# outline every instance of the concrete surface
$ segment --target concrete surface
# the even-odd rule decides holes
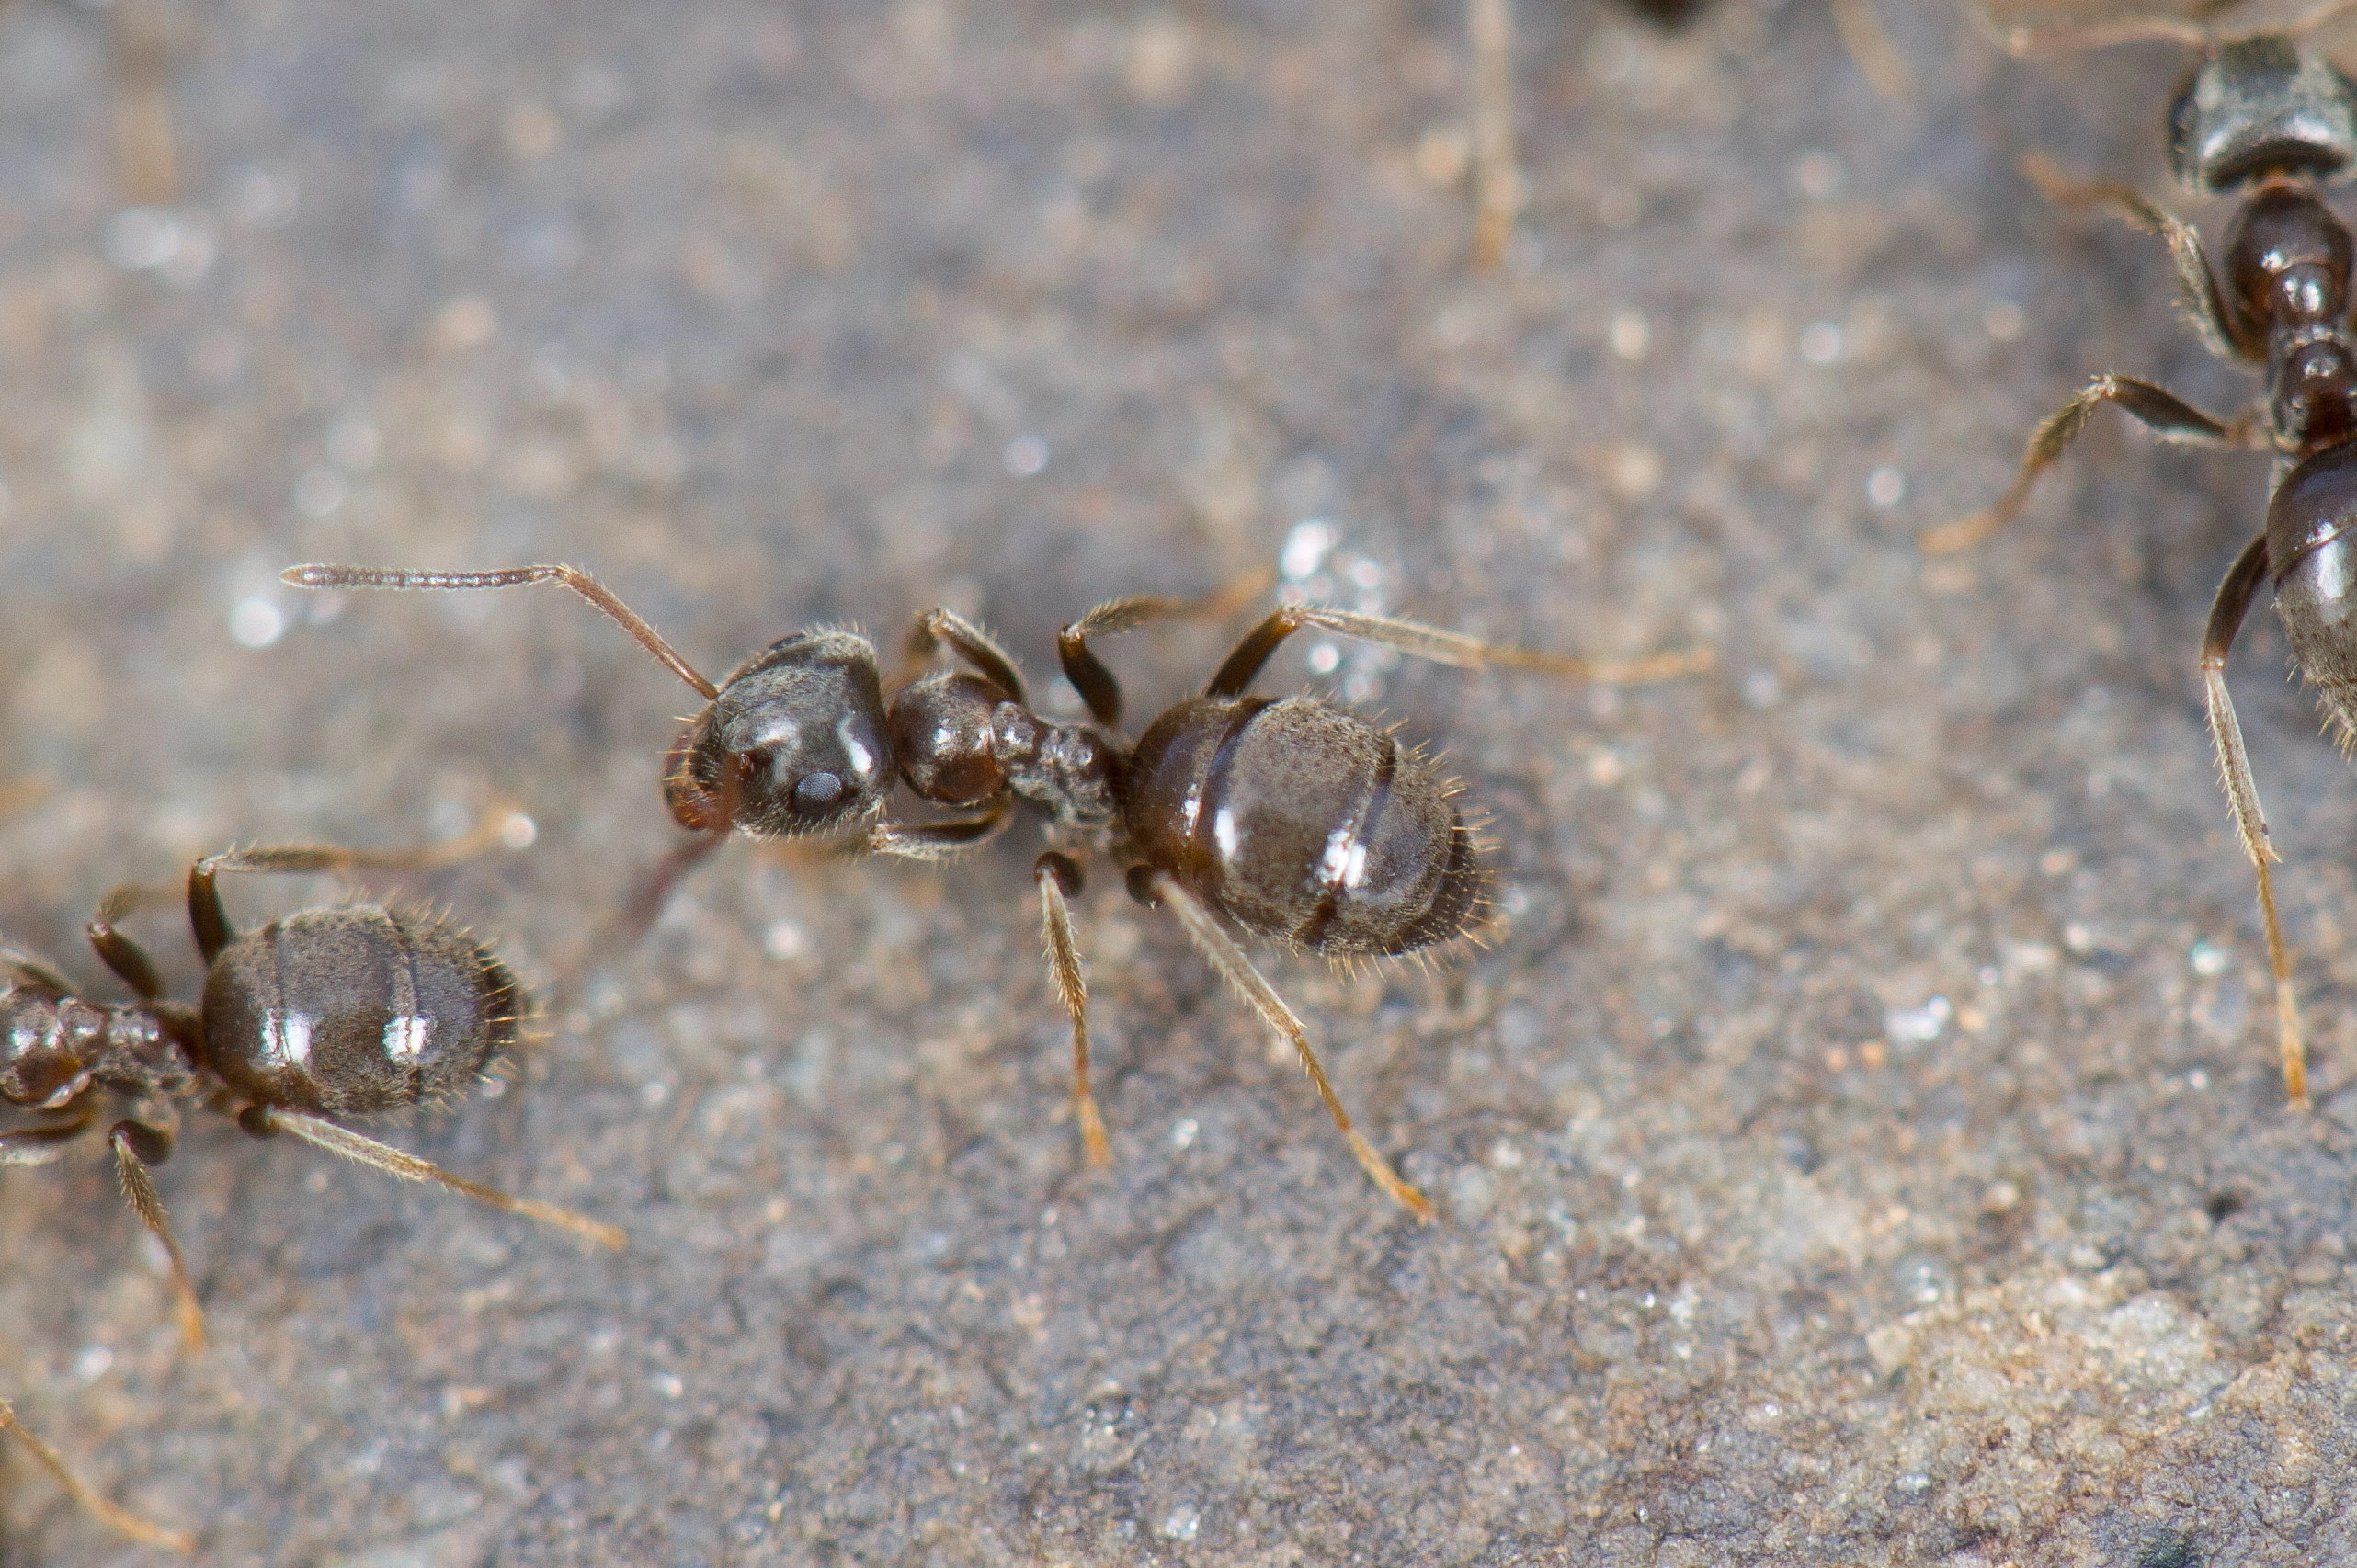
[[[2209,592],[2261,511],[2262,462],[2172,452],[2101,424],[2007,538],[1931,562],[1912,540],[1996,493],[2035,420],[2099,368],[2161,376],[2216,407],[2249,391],[2173,320],[2159,247],[2118,225],[2048,210],[2011,171],[2024,151],[2158,187],[2171,50],[2006,62],[1948,6],[1877,3],[1916,91],[1879,99],[1816,0],[1729,0],[1679,39],[1588,4],[1520,7],[1529,220],[1499,278],[1467,276],[1460,12],[1445,0],[1240,0],[1235,4],[182,5],[159,12],[181,200],[129,217],[108,17],[52,0],[0,8],[0,653],[13,809],[0,823],[0,928],[95,977],[77,925],[100,891],[238,839],[424,840],[512,795],[541,825],[533,848],[393,886],[489,929],[550,997],[547,1045],[506,1093],[388,1133],[450,1165],[630,1226],[621,1258],[196,1115],[163,1181],[211,1313],[214,1347],[181,1356],[158,1271],[97,1158],[6,1177],[0,1384],[109,1494],[240,1563],[2284,1563],[2356,1555],[2350,1189],[2357,1110],[2356,789],[2260,624],[2237,676],[2313,1023],[2317,1111],[2284,1110],[2251,893],[2204,751],[2192,664]],[[1077,1165],[1062,1026],[1038,949],[1025,835],[944,874],[734,847],[706,866],[638,950],[600,949],[596,926],[672,839],[655,782],[688,693],[570,597],[304,599],[273,585],[288,562],[587,562],[710,671],[801,624],[897,628],[933,601],[981,614],[1044,676],[1056,626],[1103,596],[1201,590],[1281,555],[1319,588],[1552,649],[1622,654],[1711,639],[1721,671],[1663,688],[1597,691],[1345,658],[1336,677],[1447,747],[1497,821],[1508,928],[1454,968],[1360,978],[1271,960],[1373,1136],[1443,1210],[1420,1230],[1369,1188],[1302,1083],[1171,930],[1100,872],[1080,903],[1117,1168]],[[10,1565],[139,1561],[11,1453],[0,1515]],[[1223,631],[1179,629],[1117,647],[1141,712],[1203,678]],[[197,980],[184,931],[142,925],[178,985]],[[333,889],[239,887],[249,920]]]

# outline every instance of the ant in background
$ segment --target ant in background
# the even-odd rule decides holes
[[[2151,382],[2103,373],[2035,429],[2015,481],[1990,508],[1923,535],[1923,549],[1945,553],[1975,545],[2019,516],[2038,476],[2061,457],[2099,407],[2112,403],[2168,442],[2273,451],[2278,462],[2264,528],[2237,556],[2215,597],[2200,653],[2208,722],[2239,840],[2253,867],[2276,991],[2283,1074],[2290,1104],[2308,1108],[2305,1051],[2291,967],[2272,885],[2272,848],[2224,675],[2231,647],[2262,580],[2270,585],[2300,666],[2345,734],[2357,736],[2357,630],[2347,618],[2357,569],[2357,335],[2351,324],[2351,234],[2317,193],[2357,164],[2357,85],[2306,42],[2315,28],[2357,7],[2357,0],[2327,0],[2283,28],[2230,38],[2178,17],[2133,17],[2043,35],[2019,26],[2000,34],[2012,52],[2153,39],[2184,43],[2203,52],[2169,110],[2169,154],[2176,176],[2195,196],[2243,198],[2226,233],[2223,288],[2195,228],[2124,185],[2073,183],[2044,159],[2024,160],[2024,171],[2057,203],[2106,207],[2170,245],[2181,305],[2214,354],[2264,369],[2267,396],[2230,420],[2220,420]]]
[[[1409,953],[1472,933],[1485,902],[1478,831],[1453,804],[1457,789],[1419,749],[1314,696],[1272,699],[1246,694],[1266,660],[1296,631],[1310,626],[1463,668],[1493,665],[1621,683],[1667,678],[1708,667],[1707,649],[1609,665],[1501,646],[1411,621],[1306,606],[1277,608],[1235,647],[1202,693],[1155,717],[1133,744],[1120,736],[1121,689],[1088,642],[1160,619],[1216,613],[1223,604],[1133,596],[1104,603],[1060,631],[1058,659],[1091,722],[1060,724],[1033,712],[1013,659],[981,629],[943,608],[918,616],[908,642],[912,661],[946,649],[967,667],[927,675],[883,699],[873,645],[848,631],[799,631],[752,655],[716,686],[592,576],[567,564],[457,573],[306,564],[281,574],[289,585],[312,589],[477,590],[559,582],[607,614],[706,700],[670,752],[664,791],[676,820],[703,836],[667,860],[632,911],[651,919],[676,875],[736,829],[765,838],[861,828],[869,852],[934,862],[981,844],[1007,826],[1019,801],[1044,812],[1048,847],[1033,864],[1052,978],[1073,1023],[1075,1114],[1089,1165],[1108,1165],[1110,1152],[1090,1085],[1085,975],[1068,910],[1091,852],[1112,856],[1139,903],[1169,909],[1205,960],[1295,1051],[1338,1129],[1374,1184],[1422,1220],[1433,1211],[1351,1124],[1295,1016],[1228,934],[1226,921],[1291,949],[1341,960]],[[959,816],[906,824],[883,815],[894,783]]]
[[[413,869],[463,858],[507,830],[510,819],[494,819],[459,842],[424,852],[371,852],[324,846],[259,846],[203,858],[188,873],[186,907],[207,971],[200,1005],[170,1000],[150,958],[115,923],[165,891],[131,884],[108,893],[86,927],[97,956],[138,997],[129,1004],[88,1001],[60,970],[36,955],[0,942],[0,1104],[32,1113],[34,1122],[0,1131],[0,1166],[49,1165],[97,1128],[110,1104],[122,1110],[105,1133],[127,1201],[165,1250],[182,1335],[192,1350],[204,1343],[203,1313],[150,1170],[172,1153],[180,1102],[200,1102],[260,1138],[283,1131],[393,1176],[430,1182],[617,1250],[625,1233],[555,1206],[484,1187],[352,1130],[336,1119],[455,1103],[516,1042],[529,1004],[511,971],[478,940],[433,915],[362,903],[302,910],[241,936],[229,922],[216,882],[223,872],[322,873],[365,868]],[[97,1496],[0,1402],[0,1426],[15,1433],[87,1512],[141,1541],[188,1551],[188,1538],[137,1519]]]

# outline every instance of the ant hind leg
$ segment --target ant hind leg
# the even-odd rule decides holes
[[[2295,1109],[2309,1108],[2304,1042],[2290,957],[2283,937],[2272,881],[2271,863],[2280,858],[2272,847],[2233,704],[2224,678],[2230,648],[2268,567],[2267,540],[2263,532],[2247,546],[2220,585],[2205,631],[2201,662],[2208,721],[2224,785],[2241,844],[2254,869],[2264,930],[2276,988],[2282,1066],[2288,1100]]]
[[[558,1206],[502,1191],[450,1173],[427,1161],[319,1117],[254,1104],[239,1114],[239,1122],[248,1132],[265,1136],[281,1130],[336,1154],[398,1178],[435,1183],[494,1207],[568,1232],[598,1246],[620,1252],[628,1245],[627,1233]]]
[[[1352,1124],[1308,1040],[1305,1028],[1224,928],[1211,909],[1167,871],[1142,866],[1130,872],[1131,892],[1143,902],[1168,906],[1178,917],[1188,937],[1213,969],[1270,1028],[1292,1043],[1334,1121],[1369,1177],[1389,1197],[1426,1223],[1435,1217],[1430,1200],[1402,1178]]]

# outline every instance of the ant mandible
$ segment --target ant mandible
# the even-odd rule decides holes
[[[673,855],[632,907],[649,919],[677,874],[737,828],[759,838],[829,833],[866,823],[865,849],[913,860],[943,860],[1004,829],[1019,801],[1045,812],[1049,848],[1033,863],[1050,972],[1073,1025],[1075,1115],[1089,1165],[1110,1163],[1104,1126],[1090,1086],[1085,977],[1068,909],[1090,852],[1115,857],[1139,903],[1168,908],[1210,965],[1293,1049],[1352,1153],[1375,1185],[1422,1220],[1433,1210],[1351,1124],[1295,1015],[1244,953],[1223,920],[1291,949],[1342,959],[1405,954],[1470,934],[1485,902],[1480,835],[1453,804],[1457,788],[1418,750],[1320,699],[1247,696],[1264,662],[1295,631],[1310,626],[1460,667],[1496,665],[1619,683],[1668,678],[1707,666],[1707,650],[1608,665],[1505,647],[1417,622],[1308,606],[1278,608],[1235,647],[1202,693],[1156,717],[1133,744],[1120,738],[1120,687],[1087,643],[1159,619],[1204,613],[1206,604],[1143,596],[1110,600],[1061,629],[1058,659],[1092,722],[1060,724],[1033,712],[1013,659],[981,629],[944,608],[919,615],[908,641],[912,660],[947,649],[968,667],[916,678],[884,701],[873,645],[848,631],[799,631],[754,654],[715,686],[590,574],[565,564],[450,573],[318,564],[288,568],[282,580],[310,589],[473,590],[563,583],[610,618],[706,699],[669,754],[664,790],[675,819],[702,837]],[[966,813],[947,820],[902,824],[882,815],[895,781],[926,801]]]
[[[515,976],[483,943],[435,916],[363,903],[302,910],[241,935],[230,923],[216,883],[223,872],[317,873],[427,865],[471,852],[474,834],[459,845],[410,854],[317,846],[256,846],[200,858],[187,876],[187,912],[208,971],[200,1005],[170,1000],[149,956],[115,924],[160,891],[132,884],[108,893],[86,927],[90,942],[108,968],[137,994],[130,1004],[87,1001],[63,973],[40,957],[0,942],[0,1102],[42,1119],[0,1133],[0,1166],[49,1165],[98,1127],[109,1101],[124,1109],[106,1132],[124,1193],[139,1220],[165,1247],[183,1337],[191,1349],[204,1343],[203,1313],[150,1169],[171,1155],[180,1102],[229,1113],[256,1138],[285,1132],[396,1177],[432,1182],[610,1248],[626,1245],[625,1233],[556,1206],[484,1187],[352,1130],[335,1119],[454,1103],[515,1043],[529,1006]],[[148,1543],[189,1550],[188,1537],[142,1521],[98,1497],[0,1403],[0,1425],[18,1437],[87,1512]]]
[[[2197,196],[2245,195],[2227,233],[2223,290],[2196,229],[2125,186],[2071,182],[2041,157],[2024,160],[2024,171],[2056,202],[2106,207],[2170,245],[2181,304],[2213,353],[2265,367],[2268,397],[2229,422],[2215,418],[2152,382],[2103,373],[2035,429],[2016,480],[1990,508],[1923,535],[1923,548],[1936,553],[1964,550],[2019,516],[2037,478],[2064,453],[2099,407],[2113,403],[2166,441],[2275,451],[2279,461],[2263,530],[2243,549],[2216,592],[2200,654],[2208,722],[2240,843],[2253,867],[2276,991],[2282,1068],[2289,1103],[2307,1109],[2306,1055],[2292,971],[2271,881],[2272,845],[2224,674],[2232,645],[2262,580],[2269,583],[2299,665],[2346,735],[2357,736],[2357,633],[2347,618],[2357,564],[2357,335],[2351,324],[2352,236],[2316,192],[2357,165],[2357,85],[2303,40],[2357,0],[2327,0],[2282,29],[2226,38],[2188,19],[2144,17],[2044,34],[2015,28],[2001,39],[2017,54],[2055,44],[2088,47],[2134,40],[2169,40],[2203,51],[2169,113],[2169,153],[2178,178]]]

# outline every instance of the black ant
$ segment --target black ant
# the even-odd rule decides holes
[[[1061,629],[1058,659],[1093,722],[1062,725],[1033,712],[1013,659],[983,631],[946,608],[918,616],[908,642],[913,660],[946,648],[970,668],[924,676],[883,699],[873,645],[848,631],[799,631],[754,654],[715,686],[592,576],[567,564],[461,573],[304,564],[281,574],[301,588],[474,590],[561,582],[598,607],[707,700],[671,750],[664,790],[676,820],[704,836],[675,855],[633,908],[657,907],[674,876],[737,828],[760,837],[830,833],[865,824],[866,850],[917,860],[941,860],[1004,829],[1018,801],[1044,812],[1049,847],[1033,864],[1050,971],[1074,1027],[1075,1115],[1090,1165],[1110,1162],[1090,1082],[1084,971],[1067,909],[1090,851],[1113,855],[1139,903],[1171,909],[1197,950],[1270,1027],[1292,1044],[1335,1122],[1375,1185],[1422,1219],[1432,1210],[1351,1125],[1295,1016],[1237,946],[1223,919],[1294,949],[1341,959],[1405,954],[1470,934],[1485,902],[1478,833],[1453,804],[1457,788],[1419,751],[1319,699],[1246,696],[1265,661],[1296,631],[1310,626],[1457,666],[1497,665],[1618,683],[1665,678],[1707,666],[1707,650],[1609,665],[1501,646],[1411,621],[1305,606],[1277,608],[1235,646],[1203,691],[1155,718],[1133,744],[1120,738],[1121,689],[1087,643],[1161,618],[1214,613],[1222,601],[1116,598]],[[882,816],[894,782],[963,816],[912,824]]]
[[[216,884],[222,872],[323,873],[362,868],[413,868],[471,853],[480,834],[432,851],[391,854],[324,846],[259,846],[208,857],[194,863],[187,880],[188,915],[208,971],[200,1005],[170,1000],[149,956],[115,924],[163,891],[130,884],[102,900],[86,930],[98,957],[138,997],[129,1004],[86,1001],[63,972],[40,957],[0,942],[0,1102],[42,1119],[0,1133],[0,1166],[51,1164],[98,1126],[108,1103],[123,1109],[106,1133],[127,1200],[166,1253],[182,1335],[192,1349],[204,1343],[203,1313],[149,1168],[171,1155],[180,1102],[200,1101],[258,1138],[283,1131],[396,1177],[431,1182],[618,1250],[625,1233],[555,1206],[487,1187],[351,1130],[336,1119],[454,1103],[516,1042],[529,1006],[511,971],[471,935],[432,915],[363,904],[302,910],[241,936],[230,924]],[[92,1515],[141,1541],[188,1550],[188,1538],[137,1519],[97,1496],[0,1402],[0,1419]]]
[[[2217,590],[2200,655],[2209,724],[2240,842],[2253,866],[2277,995],[2283,1074],[2291,1105],[2308,1108],[2305,1051],[2292,973],[2272,886],[2272,848],[2224,675],[2230,649],[2262,580],[2268,582],[2301,667],[2346,735],[2357,736],[2357,642],[2347,621],[2357,570],[2357,352],[2351,317],[2351,234],[2317,193],[2357,165],[2357,86],[2304,40],[2357,0],[2328,0],[2281,29],[2227,38],[2192,21],[2146,17],[2041,36],[2018,28],[2001,35],[2015,53],[2055,42],[2088,47],[2134,40],[2176,40],[2203,51],[2169,112],[2169,153],[2176,175],[2197,196],[2245,195],[2227,233],[2223,289],[2193,227],[2124,185],[2071,183],[2043,160],[2025,160],[2025,171],[2057,202],[2108,207],[2170,245],[2182,307],[2213,353],[2265,367],[2267,397],[2230,421],[2220,421],[2149,381],[2101,374],[2034,431],[2017,479],[1991,508],[1924,535],[1923,548],[1937,553],[1968,548],[2018,517],[2037,477],[2061,456],[2100,406],[2112,403],[2169,442],[2270,450],[2279,456],[2264,528],[2239,554]]]

